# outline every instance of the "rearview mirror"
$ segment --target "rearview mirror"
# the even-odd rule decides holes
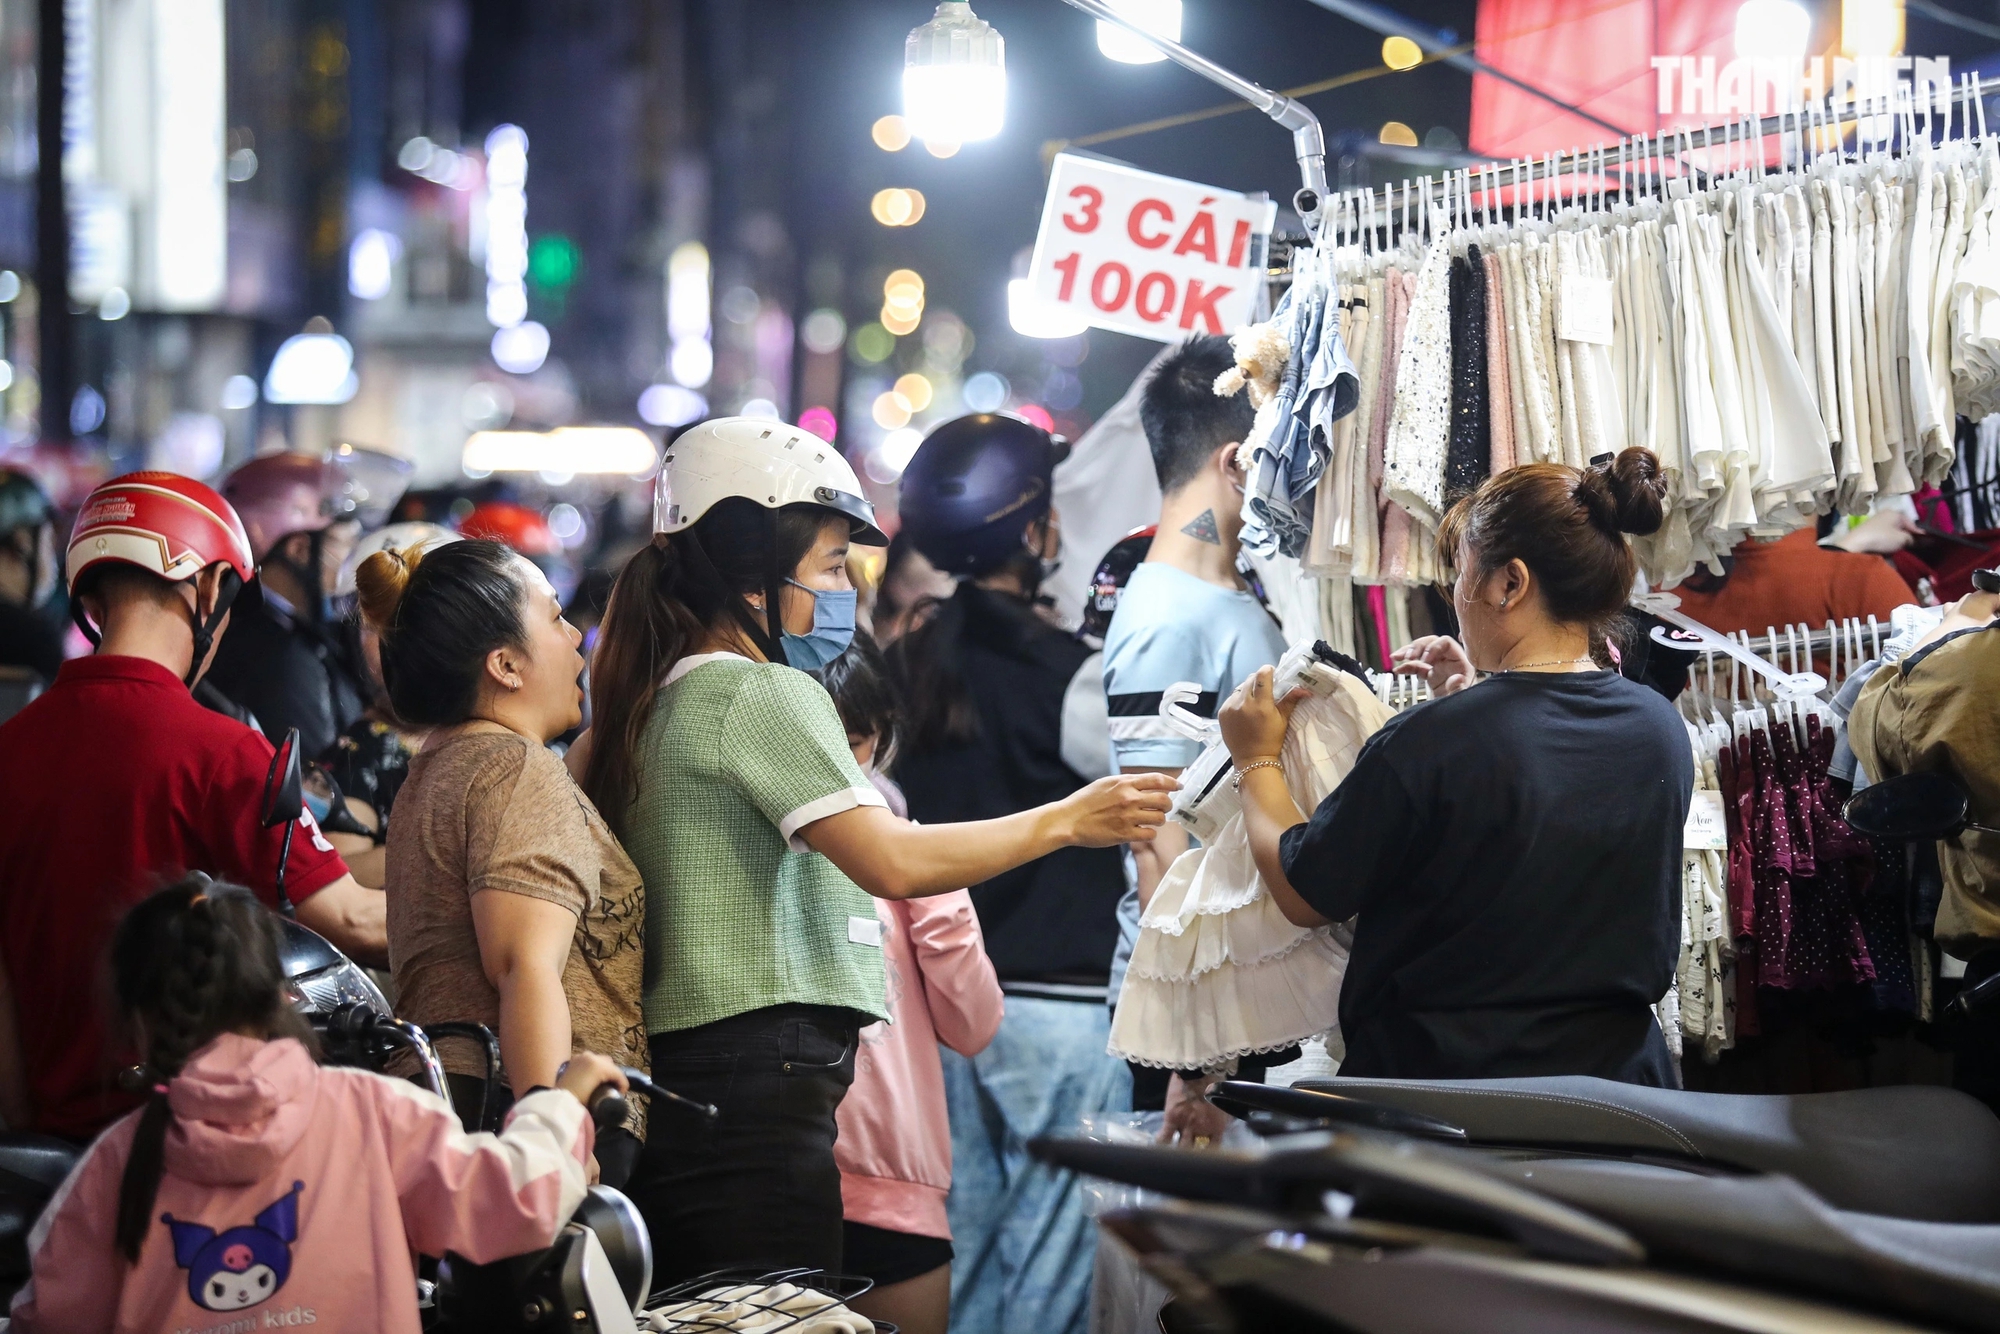
[[[1969,794],[1954,778],[1939,772],[1920,772],[1890,778],[1857,792],[1846,804],[1842,813],[1849,825],[1862,834],[1902,842],[1930,841],[1951,837],[1968,826]]]
[[[289,730],[277,748],[267,774],[260,817],[263,828],[276,828],[298,819],[303,807],[303,783],[299,750],[300,746],[299,731],[295,728]]]

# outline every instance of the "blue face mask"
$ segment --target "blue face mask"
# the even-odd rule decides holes
[[[795,580],[786,580],[814,598],[814,621],[812,630],[805,636],[784,632],[781,637],[781,645],[789,665],[802,670],[813,671],[822,670],[850,646],[856,630],[857,592],[853,589],[834,591],[811,589]]]

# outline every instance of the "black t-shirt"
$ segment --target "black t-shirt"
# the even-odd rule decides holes
[[[1311,815],[1281,837],[1282,861],[1293,887],[1318,911],[1335,921],[1359,914],[1340,1005],[1348,1075],[1396,1078],[1472,1078],[1587,1074],[1642,1084],[1673,1085],[1669,1055],[1650,1008],[1670,986],[1679,945],[1683,830],[1694,780],[1685,724],[1660,694],[1608,671],[1567,674],[1506,673],[1392,719],[1364,746],[1353,770]]]
[[[1025,603],[965,582],[940,614],[964,616],[955,656],[956,670],[978,713],[979,735],[972,743],[925,750],[912,745],[897,756],[892,775],[904,791],[911,817],[927,825],[1001,817],[1069,796],[1087,782],[1062,759],[1061,742],[1064,693],[1093,650],[1039,619]],[[1062,983],[1101,988],[1106,984],[1118,936],[1116,908],[1125,888],[1122,854],[1118,848],[1065,847],[970,888],[988,953],[1002,982]]]

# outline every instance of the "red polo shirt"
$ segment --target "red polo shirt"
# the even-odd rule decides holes
[[[0,952],[11,984],[35,1120],[32,1129],[75,1137],[91,1136],[138,1101],[116,1089],[113,1077],[133,1056],[115,1041],[106,951],[114,927],[126,908],[182,873],[196,870],[252,888],[266,903],[275,903],[273,882],[285,830],[261,828],[260,811],[273,746],[255,730],[201,707],[171,671],[147,659],[101,655],[64,662],[54,686],[0,727]],[[304,815],[291,843],[286,889],[295,904],[345,874],[347,866]]]

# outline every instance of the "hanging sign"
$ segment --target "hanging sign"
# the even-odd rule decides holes
[[[1030,271],[1032,293],[1043,307],[1102,328],[1170,343],[1201,333],[1228,333],[1251,321],[1259,268],[1276,215],[1276,203],[1082,156],[1059,154],[1055,159]]]

